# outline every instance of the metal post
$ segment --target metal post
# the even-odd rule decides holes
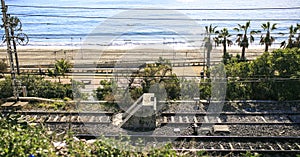
[[[11,29],[10,27],[10,23],[8,21],[6,11],[7,13],[7,6],[5,4],[4,0],[1,0],[2,11],[3,19],[3,24],[5,31],[6,40],[7,46],[7,51],[9,58],[10,65],[11,75],[12,82],[13,94],[16,99],[16,101],[19,101],[19,94],[17,84],[15,73],[14,61],[11,46],[11,39],[9,29]]]
[[[175,53],[176,53],[174,49],[175,44],[174,46],[175,43],[175,39],[173,37],[173,60],[175,63]]]
[[[82,48],[83,44],[82,46],[82,41],[81,40],[82,40],[80,36],[80,48],[81,59],[83,59],[83,53]]]
[[[17,52],[16,43],[15,39],[14,32],[13,28],[11,28],[11,35],[13,39],[13,45],[14,51],[13,52],[15,55],[15,60],[16,64],[17,74],[20,75],[19,64],[18,60],[18,56]]]
[[[204,44],[203,55],[204,53],[203,60],[203,71],[205,71],[206,65],[206,50],[205,52],[206,48]]]

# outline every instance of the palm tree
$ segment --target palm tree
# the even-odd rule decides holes
[[[62,59],[58,60],[56,60],[56,63],[54,65],[54,69],[48,69],[49,76],[51,76],[58,77],[59,81],[60,82],[61,82],[60,79],[59,75],[60,76],[61,76],[65,77],[65,73],[70,72],[71,67],[72,69],[72,65],[68,60]]]
[[[211,23],[210,26],[205,26],[206,33],[207,37],[205,37],[205,47],[207,50],[207,67],[209,70],[210,64],[210,55],[212,48],[211,35],[214,34],[215,34],[215,29],[218,27],[216,26],[213,27]]]
[[[239,23],[237,28],[234,28],[234,30],[239,31],[237,32],[243,31],[243,34],[237,34],[237,38],[238,37],[236,41],[239,45],[241,48],[242,46],[242,52],[241,59],[244,60],[245,60],[245,49],[248,48],[249,44],[249,39],[250,41],[251,44],[254,40],[254,39],[253,35],[259,32],[257,31],[253,31],[255,30],[250,31],[250,36],[248,39],[247,33],[248,35],[248,30],[250,27],[250,21],[247,21],[245,25],[240,25]]]
[[[294,47],[294,43],[293,39],[295,36],[295,35],[297,32],[300,26],[298,27],[299,24],[298,23],[296,27],[295,28],[292,24],[289,28],[289,36],[287,46],[285,41],[282,42],[280,47],[290,48]]]
[[[224,28],[220,31],[216,31],[216,32],[218,35],[216,40],[215,41],[219,42],[217,43],[222,43],[223,47],[223,57],[225,57],[227,52],[227,45],[229,46],[233,44],[233,42],[227,38],[231,37],[231,35],[229,33],[227,28]]]
[[[298,37],[296,37],[296,42],[295,45],[296,43],[295,47],[296,45],[299,49],[300,47],[300,33],[298,33]],[[300,30],[300,24],[297,23],[296,25],[297,31]]]
[[[272,44],[275,40],[275,38],[270,35],[270,32],[276,29],[277,29],[276,26],[277,24],[275,23],[271,26],[270,22],[266,22],[268,23],[264,23],[260,26],[262,27],[264,31],[267,31],[265,36],[261,35],[260,45],[261,43],[261,45],[265,45],[265,52],[268,52],[269,45],[270,47]]]

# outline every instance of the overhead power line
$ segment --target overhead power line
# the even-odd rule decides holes
[[[80,18],[99,19],[109,19],[128,20],[149,20],[153,21],[156,20],[161,21],[159,20],[182,21],[222,21],[262,21],[300,21],[300,18],[288,18],[280,19],[276,18],[272,19],[223,19],[225,18],[219,19],[215,19],[197,18],[190,18],[192,19],[184,18],[154,18],[148,17],[150,18],[131,17],[118,17],[100,16],[82,16],[64,15],[51,15],[33,14],[13,14],[11,15],[18,16],[24,16],[43,17],[49,17],[58,18],[56,17],[63,18]]]
[[[288,7],[272,7],[254,8],[138,8],[120,7],[80,7],[72,6],[68,7],[62,6],[36,6],[18,5],[8,5],[11,7],[31,8],[56,9],[85,9],[92,10],[90,9],[99,10],[200,10],[198,11],[205,10],[203,11],[211,10],[216,11],[221,10],[219,11],[228,10],[285,10],[296,9],[300,9],[300,6]]]

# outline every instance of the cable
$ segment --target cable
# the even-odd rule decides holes
[[[175,32],[165,32],[160,31],[156,32],[150,32],[152,33],[146,32],[133,32],[115,33],[108,33],[104,32],[94,33],[91,35],[98,36],[110,36],[122,34],[123,35],[131,36],[148,35],[174,35],[195,36],[195,34],[189,33],[182,33],[178,34]],[[44,35],[51,36],[72,36],[70,35],[78,36],[82,36],[87,35],[87,33],[79,33],[74,34],[66,33],[50,34],[42,33],[40,34],[37,33],[33,34],[29,34],[32,36],[46,36]],[[283,36],[286,35],[284,34],[289,35],[289,33],[281,34],[283,33],[276,33],[270,32],[270,35],[279,35]],[[234,31],[235,32],[229,34],[233,35],[237,35],[241,33]],[[211,37],[218,36],[218,34],[214,34],[212,32]],[[259,36],[267,33],[258,33],[257,36]],[[299,33],[295,33],[294,35],[300,35],[300,31]],[[198,35],[207,35],[204,33],[200,34]]]
[[[46,9],[44,8],[55,9],[85,9],[92,10],[90,9],[99,10],[201,10],[205,11],[209,10],[214,11],[235,10],[285,10],[296,9],[300,9],[300,6],[288,7],[278,7],[260,8],[137,8],[119,7],[78,7],[70,6],[72,7],[56,6],[36,6],[18,5],[7,5],[13,7],[32,8],[41,8]]]
[[[175,21],[214,21],[253,21],[300,21],[300,18],[279,19],[202,19],[198,18],[192,19],[181,18],[183,19],[177,18],[145,18],[133,17],[135,18],[129,17],[117,17],[99,16],[76,16],[58,15],[50,15],[32,14],[12,14],[10,15],[17,16],[27,16],[44,17],[48,17],[71,18],[80,18],[99,19],[109,19],[128,20],[149,20],[153,21],[160,20],[168,21],[166,20]]]

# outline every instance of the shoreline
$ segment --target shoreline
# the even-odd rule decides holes
[[[100,46],[98,45],[94,46],[90,45],[86,46],[87,45],[79,46],[54,45],[36,46],[31,45],[27,46],[17,46],[17,50],[29,50],[33,49],[34,50],[38,49],[43,50],[62,50],[60,49],[67,50],[71,50],[90,49],[111,50],[122,50],[139,49],[143,49],[147,48],[148,49],[150,48],[160,50],[166,49],[183,50],[193,50],[198,49],[198,46],[190,46],[174,44],[174,47],[172,44],[168,45],[157,44],[141,45],[132,45],[128,44],[130,45],[126,45],[106,46]],[[245,49],[247,50],[264,51],[264,45],[260,45],[254,44],[256,45],[249,45],[249,47]],[[232,46],[227,47],[227,51],[236,51],[240,50],[240,52],[242,48],[236,45],[232,45]],[[278,46],[270,46],[269,49],[270,51],[276,49],[280,49],[280,47]],[[219,50],[223,50],[223,46],[213,46],[213,49]],[[3,45],[0,46],[0,50],[6,50],[6,45],[1,44]]]

